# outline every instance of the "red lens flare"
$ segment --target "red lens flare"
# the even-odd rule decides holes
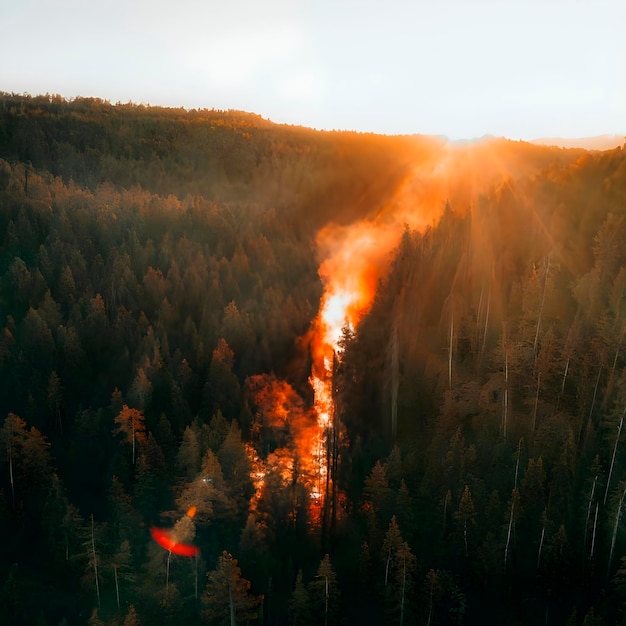
[[[152,537],[160,546],[169,551],[178,555],[189,557],[197,556],[200,551],[198,547],[191,544],[178,543],[172,536],[171,531],[154,527],[151,527],[150,532]]]

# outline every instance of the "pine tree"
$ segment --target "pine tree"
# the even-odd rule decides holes
[[[0,434],[2,441],[4,450],[6,450],[6,461],[8,465],[8,471],[10,483],[12,508],[15,510],[16,500],[16,488],[15,483],[16,471],[16,467],[24,440],[27,438],[26,426],[26,422],[13,413],[9,413]]]
[[[520,494],[518,489],[514,488],[512,492],[507,519],[507,526],[505,547],[504,554],[504,566],[506,570],[509,555],[511,538],[514,536],[514,527],[517,516],[520,514]]]
[[[123,623],[122,626],[140,626],[141,623],[138,616],[133,603],[129,607],[129,608]]]
[[[192,506],[196,506],[196,513],[194,519],[197,524],[202,527],[206,526],[213,522],[215,517],[214,513],[213,502],[216,498],[216,489],[201,478],[197,479],[187,484],[181,492],[180,496],[176,500],[176,504],[179,511],[184,513]]]
[[[101,607],[100,568],[101,563],[96,544],[96,530],[93,515],[91,515],[89,530],[85,534],[83,544],[85,550],[84,554],[87,558],[87,562],[83,577],[83,581],[85,586],[89,587],[93,584],[95,591],[98,609],[102,608]]]
[[[200,450],[198,441],[194,430],[188,425],[184,431],[182,441],[178,451],[177,460],[178,466],[183,473],[185,480],[194,480],[197,476],[200,469]]]
[[[136,449],[139,443],[143,443],[146,437],[143,411],[136,409],[129,408],[127,405],[123,405],[122,409],[114,420],[117,425],[115,434],[123,434],[127,442],[131,443],[132,447],[132,463],[135,464],[136,454]]]
[[[139,408],[142,413],[149,402],[152,395],[152,384],[145,372],[144,368],[139,367],[133,382],[129,391],[129,399]]]
[[[307,589],[303,582],[303,572],[299,569],[294,588],[292,592],[289,604],[290,623],[294,626],[305,626],[311,623],[310,618],[310,605],[309,594]]]
[[[434,616],[438,599],[441,592],[441,587],[438,572],[432,569],[427,573],[425,585],[428,598],[428,611],[427,626],[430,626]]]
[[[129,594],[131,585],[135,582],[135,578],[132,568],[132,557],[129,540],[124,540],[120,545],[118,549],[113,556],[111,560],[111,567],[113,571],[113,575],[116,595],[117,608],[120,609],[121,605],[121,598],[125,597]]]
[[[208,415],[215,415],[219,409],[227,419],[238,419],[241,408],[241,392],[238,379],[233,372],[234,360],[234,353],[222,337],[213,353],[209,369],[209,376],[204,390],[205,404],[208,409]]]
[[[546,506],[545,494],[546,476],[543,465],[543,461],[540,456],[537,460],[530,458],[528,464],[522,483],[520,497],[524,515],[527,524],[531,529],[541,523],[542,514]]]
[[[79,552],[82,521],[76,508],[69,501],[64,486],[57,474],[53,473],[51,477],[50,487],[42,513],[42,523],[50,551],[56,561],[62,561],[67,562]]]
[[[319,619],[318,623],[323,622],[325,626],[335,623],[337,615],[339,599],[339,589],[337,584],[335,572],[328,554],[326,554],[320,562],[315,578],[309,585],[310,596],[314,614]]]
[[[42,434],[35,427],[27,428],[26,422],[13,413],[9,413],[3,426],[0,430],[0,455],[4,456],[7,467],[11,493],[11,507],[14,512],[18,504],[26,508],[27,512],[39,515],[46,501],[52,475],[49,451],[50,445]]]
[[[384,539],[381,553],[381,557],[384,568],[384,586],[386,587],[390,583],[394,565],[394,558],[403,541],[395,516],[392,516],[389,526]]]
[[[363,491],[364,503],[364,509],[366,513],[369,531],[369,535],[368,540],[371,547],[380,546],[381,524],[385,524],[389,518],[392,493],[387,478],[385,468],[378,460],[372,469],[371,473],[366,477]]]
[[[216,624],[227,626],[233,626],[240,621],[257,619],[261,598],[250,595],[250,582],[243,578],[237,562],[228,552],[224,551],[218,560],[216,569],[208,573],[208,581],[202,597],[202,602],[205,607],[204,615]]]
[[[409,599],[411,595],[413,587],[413,576],[417,566],[416,558],[412,553],[409,546],[406,542],[402,542],[396,552],[395,561],[395,597],[396,609],[399,614],[399,625],[403,626],[409,612]]]
[[[48,381],[47,394],[48,406],[52,411],[61,436],[63,433],[63,428],[61,410],[63,399],[63,390],[60,379],[55,369],[50,374]]]
[[[134,507],[130,496],[125,492],[124,487],[114,474],[107,496],[107,531],[109,543],[118,544],[125,540],[132,542],[137,536],[137,532],[141,525],[141,517]]]
[[[242,522],[246,519],[250,500],[254,492],[254,487],[251,477],[251,464],[244,444],[241,437],[241,430],[234,419],[230,426],[229,431],[217,455],[229,493],[228,494],[235,503]]]
[[[90,617],[88,621],[88,626],[105,626],[105,624],[99,616],[99,612],[98,608],[94,608]]]
[[[400,482],[400,486],[396,500],[396,516],[398,520],[398,524],[409,531],[414,527],[415,516],[413,512],[413,500],[405,483],[403,478]]]

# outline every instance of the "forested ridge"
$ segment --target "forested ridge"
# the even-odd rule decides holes
[[[626,389],[626,156],[623,149],[600,152],[555,149],[497,139],[481,141],[471,153],[478,170],[501,169],[504,175],[476,196],[459,193],[443,199],[433,226],[401,231],[369,310],[355,328],[345,327],[332,378],[335,421],[326,434],[333,446],[333,512],[315,519],[301,467],[294,463],[287,477],[273,461],[278,451],[298,448],[297,428],[309,418],[313,400],[306,337],[322,296],[316,233],[333,222],[344,225],[383,214],[398,188],[418,166],[430,167],[446,149],[443,139],[327,132],[277,125],[254,115],[233,111],[166,109],[85,99],[0,95],[0,526],[5,540],[0,548],[0,623],[14,624],[360,624],[618,624],[626,621],[625,441]],[[149,536],[152,526],[172,527],[201,550],[197,558],[169,554]]]

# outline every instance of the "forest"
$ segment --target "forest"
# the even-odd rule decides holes
[[[456,146],[439,137],[328,132],[272,123],[256,115],[235,111],[170,109],[94,99],[0,93],[0,531],[0,624],[47,626],[414,624],[432,626],[480,624],[598,626],[626,624],[626,169],[626,147],[601,152],[542,146],[494,138]]]

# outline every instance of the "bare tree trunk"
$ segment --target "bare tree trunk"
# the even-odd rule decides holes
[[[448,368],[448,385],[450,391],[451,389],[452,370],[453,348],[453,343],[454,321],[453,316],[451,316],[450,325],[449,347]]]
[[[615,461],[616,453],[620,437],[624,419],[624,415],[626,414],[626,408],[625,408],[620,420],[618,428],[618,432],[616,438],[609,472],[606,486],[603,504],[606,505],[613,470]]]
[[[593,558],[593,557],[595,549],[595,542],[597,525],[598,511],[599,507],[599,503],[596,503],[594,522],[592,536],[592,540],[589,558],[590,562]]]
[[[615,520],[613,531],[611,546],[608,564],[607,576],[609,575],[616,539],[617,531],[621,514],[621,511],[624,499],[626,495],[626,489],[624,489],[621,496],[617,510]]]
[[[610,377],[609,381],[612,381],[615,372],[617,361],[618,359],[621,346],[621,342],[620,340],[620,344],[616,350],[614,360],[612,365]],[[624,331],[623,330],[622,333],[622,337],[624,333]]]
[[[334,354],[333,363],[333,377],[331,398],[332,420],[332,438],[331,473],[331,504],[330,535],[331,541],[334,540],[336,529],[337,507],[338,492],[337,488],[338,476],[339,436],[339,409],[337,405],[337,395],[335,392],[336,385],[334,381],[338,365],[339,364]]]
[[[465,517],[464,522],[464,537],[465,553],[466,558],[468,555],[468,551],[467,532],[467,517]]]
[[[544,541],[545,533],[545,519],[543,525],[538,552],[537,565],[537,570],[539,570],[541,559],[542,549]]]
[[[445,535],[447,523],[447,510],[448,502],[450,501],[451,497],[451,492],[452,491],[448,490],[444,498],[444,502],[443,523],[443,535]]]
[[[97,595],[98,607],[100,608],[101,604],[100,599],[100,593],[98,576],[97,561],[97,557],[95,549],[94,528],[94,524],[93,513],[91,516],[91,533],[92,555],[94,570],[96,591]]]
[[[404,612],[405,595],[406,583],[406,559],[404,559],[403,570],[402,594],[401,596],[400,617],[400,626],[403,626]]]
[[[594,388],[594,394],[593,392],[592,402],[588,419],[590,420],[592,416],[595,405],[597,394],[598,387],[601,374],[602,370],[602,366],[601,364],[598,374]]]
[[[230,581],[230,579],[228,584],[229,598],[230,620],[230,622],[231,626],[236,626],[235,612],[233,599],[232,594],[232,590],[231,586]]]
[[[490,293],[491,289],[489,288],[487,300],[486,313],[485,318],[483,338],[481,351],[481,355],[483,354],[486,346],[486,342],[490,310]]]
[[[515,490],[514,490],[512,499],[511,504],[511,510],[509,522],[508,526],[507,537],[505,548],[504,559],[504,566],[506,571],[506,564],[507,564],[509,548],[512,528],[513,524],[514,515],[515,495]]]
[[[551,253],[548,258],[544,280],[543,290],[541,304],[537,322],[536,331],[533,347],[535,358],[535,362],[537,355],[538,340],[544,306],[546,293],[547,284],[551,261]]]
[[[515,474],[514,479],[514,488],[517,489],[518,477],[519,468],[519,464],[521,453],[521,444],[524,438],[520,438],[518,445],[516,464]]]
[[[624,325],[621,332],[618,345],[615,354],[613,362],[607,383],[606,393],[604,400],[604,406],[606,406],[609,400],[609,396],[611,395],[614,384],[614,380],[616,367],[624,336],[626,333],[626,325]]]
[[[588,502],[588,507],[586,519],[585,529],[584,542],[584,546],[586,546],[586,541],[588,529],[588,526],[590,518],[590,514],[596,487],[598,475],[596,475],[593,482],[592,487],[591,493]]]
[[[386,561],[385,576],[385,586],[387,586],[388,582],[388,576],[390,563],[391,553],[391,546],[389,549],[388,556]]]
[[[504,394],[504,404],[503,427],[503,438],[506,439],[507,422],[508,414],[508,387],[505,387]]]
[[[15,511],[15,499],[14,476],[13,468],[12,447],[11,442],[12,432],[9,433],[10,439],[8,445],[9,467],[10,481],[11,487],[12,503],[12,507],[14,513]],[[12,431],[12,425],[10,430]]]
[[[60,435],[63,436],[63,427],[60,408],[58,400],[55,400],[54,405],[54,410],[58,425]]]
[[[114,563],[113,567],[114,571],[114,576],[116,592],[117,607],[119,610],[120,606],[120,602],[119,587],[118,580],[117,567]]]
[[[481,285],[481,289],[477,314],[476,319],[476,341],[478,345],[480,338],[480,322],[482,314],[483,303],[484,285],[484,281]]]
[[[326,576],[325,579],[325,626],[327,626],[328,622],[328,609],[329,593],[328,580],[328,576]]]
[[[590,409],[588,416],[584,419],[580,429],[578,445],[578,455],[582,454],[582,449],[584,446],[588,424],[592,417],[595,406],[598,388],[601,374],[602,370],[602,364],[599,369],[594,388],[594,392],[592,397],[592,401]]]
[[[170,567],[171,551],[172,550],[168,551],[168,555],[166,563],[166,591],[169,587],[169,575]]]
[[[427,623],[427,626],[430,626],[433,612],[433,584],[431,583],[430,595],[429,606],[429,611]]]
[[[568,355],[563,375],[562,383],[560,393],[557,402],[557,411],[559,407],[561,399],[564,394],[564,390],[569,367],[570,357],[569,355]]]
[[[538,401],[540,390],[541,376],[541,372],[537,372],[537,384],[534,404],[533,413],[533,422],[532,431],[535,432],[536,428],[537,411],[538,405]]]

